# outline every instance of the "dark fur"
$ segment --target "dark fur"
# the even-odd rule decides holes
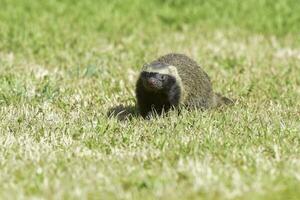
[[[144,118],[150,116],[153,110],[158,114],[168,111],[171,107],[176,107],[181,103],[188,108],[193,108],[204,109],[216,107],[233,103],[233,101],[217,93],[214,93],[212,87],[211,82],[209,77],[195,61],[183,54],[167,54],[150,63],[150,65],[159,68],[165,66],[175,66],[183,84],[184,91],[180,87],[176,82],[175,77],[168,75],[168,82],[163,85],[163,90],[153,91],[149,91],[145,85],[145,72],[141,73],[136,85],[136,92],[137,102],[140,113]],[[150,73],[149,75],[155,79],[154,84],[158,89],[161,85],[160,78],[156,73]],[[185,92],[185,99],[181,99],[181,94]]]
[[[137,101],[140,113],[144,118],[149,117],[155,112],[159,115],[160,115],[164,112],[166,112],[173,107],[177,107],[179,103],[180,99],[180,92],[181,94],[180,88],[177,84],[175,78],[171,76],[167,75],[167,77],[164,83],[163,84],[162,89],[158,90],[150,90],[145,87],[145,83],[144,82],[146,78],[146,80],[150,77],[155,77],[156,73],[143,73],[139,78],[136,85],[136,93]],[[149,77],[144,77],[147,76]]]

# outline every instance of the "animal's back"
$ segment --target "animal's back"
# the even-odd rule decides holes
[[[176,67],[184,88],[185,96],[182,100],[183,105],[207,108],[213,106],[214,102],[214,95],[209,77],[194,60],[183,54],[177,54],[173,53],[162,56],[153,62],[160,62],[168,64]]]

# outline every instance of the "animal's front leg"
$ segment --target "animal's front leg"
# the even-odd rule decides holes
[[[149,116],[150,116],[152,112],[151,105],[143,104],[139,104],[139,111],[142,117],[145,118],[149,118]]]
[[[147,105],[143,111],[141,111],[141,115],[144,117],[142,118],[149,119],[155,116],[160,116],[164,111],[164,110],[163,106],[152,104],[151,105]]]

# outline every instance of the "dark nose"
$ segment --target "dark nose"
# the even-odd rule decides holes
[[[148,81],[149,85],[154,86],[155,84],[155,79],[153,78],[149,78]]]

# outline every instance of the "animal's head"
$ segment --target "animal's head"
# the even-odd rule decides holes
[[[144,65],[142,71],[140,75],[141,80],[143,85],[146,90],[154,92],[162,92],[169,91],[171,87],[175,84],[178,84],[178,79],[180,79],[176,67],[164,63],[158,62],[152,62],[154,63],[146,64]]]

